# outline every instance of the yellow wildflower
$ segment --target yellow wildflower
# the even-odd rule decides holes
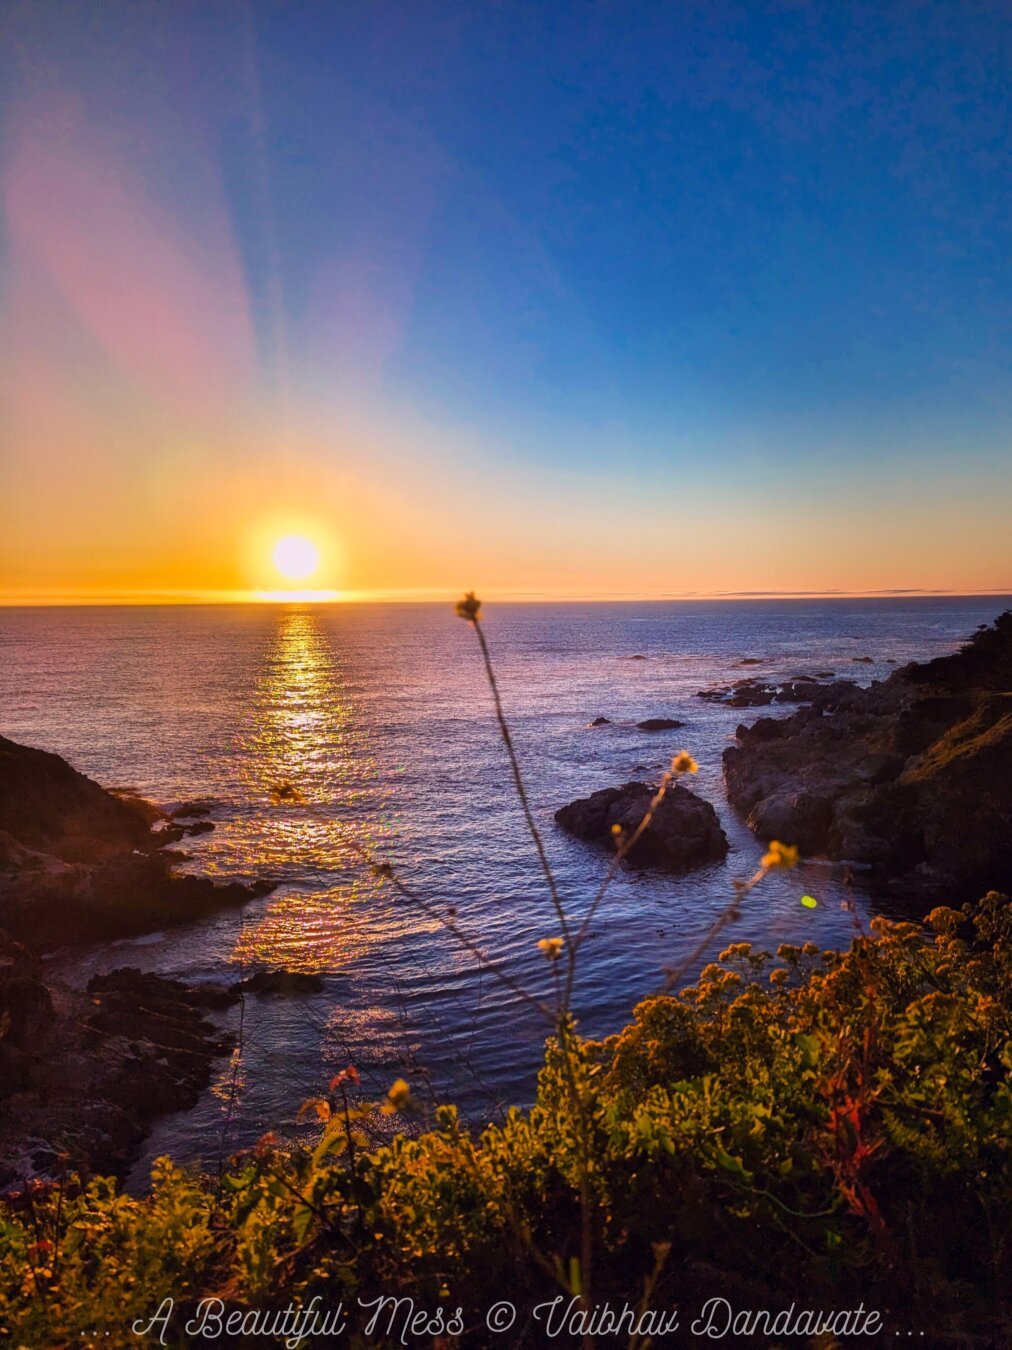
[[[693,774],[697,772],[699,767],[697,762],[689,752],[683,750],[673,757],[671,764],[671,768],[672,772],[677,774],[684,773],[689,773]]]
[[[767,853],[761,858],[761,866],[766,869],[783,868],[788,869],[796,866],[799,859],[798,849],[793,846],[783,844],[775,839],[769,842]]]
[[[476,622],[481,619],[480,601],[472,590],[456,603],[456,612],[458,616],[469,622]]]
[[[387,1100],[380,1109],[385,1114],[392,1114],[406,1110],[413,1104],[409,1085],[404,1079],[397,1079],[387,1093]]]
[[[539,948],[543,953],[548,961],[553,962],[559,959],[562,953],[564,943],[562,938],[558,937],[540,939],[537,944]]]

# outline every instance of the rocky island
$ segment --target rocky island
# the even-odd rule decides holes
[[[652,866],[676,872],[723,859],[728,851],[728,843],[713,806],[680,784],[673,784],[668,788],[649,825],[625,859],[633,866]],[[618,788],[603,789],[559,809],[555,814],[555,821],[571,834],[588,841],[613,845],[617,826],[628,838],[639,827],[657,789],[643,782],[630,782]]]
[[[983,627],[956,653],[924,663],[910,663],[865,690],[845,680],[813,689],[810,705],[783,719],[765,717],[737,729],[736,744],[723,753],[729,800],[760,838],[790,841],[805,853],[860,865],[866,872],[862,879],[874,892],[927,905],[973,899],[991,889],[1008,890],[1012,882],[1012,611],[1006,611],[992,625]]]

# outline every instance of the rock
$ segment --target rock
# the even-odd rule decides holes
[[[874,664],[874,659],[869,656],[860,656],[851,658],[853,663],[870,664]]]
[[[0,1022],[5,1025],[3,1040],[19,1046],[29,1042],[53,1021],[54,1014],[52,1001],[48,988],[37,978],[26,974],[14,973],[0,981]]]
[[[873,891],[930,905],[975,898],[989,890],[1012,888],[1012,711],[1007,690],[1012,689],[1012,612],[1006,612],[953,655],[903,667],[865,690],[846,680],[819,687],[810,706],[780,720],[760,718],[752,727],[738,727],[735,745],[724,752],[724,768],[730,802],[759,836],[795,844],[807,853],[864,864]]]
[[[626,858],[634,866],[656,866],[671,871],[681,871],[723,858],[728,850],[728,843],[713,807],[679,783],[669,787],[650,824]],[[642,782],[630,782],[619,788],[604,789],[559,809],[555,814],[556,823],[581,839],[614,845],[613,825],[619,825],[628,837],[638,827],[647,811],[656,789]]]
[[[800,675],[781,682],[766,682],[750,679],[737,681],[730,685],[718,686],[699,691],[695,697],[737,708],[766,706],[777,704],[810,702],[815,698],[818,690],[825,687],[816,676]]]
[[[761,658],[743,658],[735,664],[739,666],[756,666],[764,663]]]
[[[627,657],[628,660],[643,661],[647,659],[645,655],[637,653],[638,654],[633,654]]]
[[[198,820],[191,823],[187,823],[181,827],[181,833],[180,837],[197,836],[212,832],[215,828],[214,822],[207,820]]]
[[[151,849],[157,845],[151,834],[148,803],[140,810],[135,799],[116,796],[76,770],[56,754],[21,745],[0,736],[0,828],[21,845],[71,863],[93,863],[126,851]]]
[[[260,995],[272,993],[287,996],[320,993],[324,990],[323,980],[318,974],[294,972],[283,969],[259,971],[241,982],[239,987],[245,991]]]
[[[169,819],[173,820],[204,819],[210,815],[214,807],[214,803],[209,799],[194,799],[182,803],[169,812]]]
[[[66,1155],[71,1170],[121,1174],[133,1161],[152,1121],[164,1113],[191,1108],[210,1082],[215,1060],[230,1051],[234,1042],[204,1017],[200,993],[179,982],[128,967],[92,979],[85,994],[67,989],[45,990],[52,1016],[42,1025],[36,1012],[29,1059],[21,1063],[16,1096],[8,1096],[0,1123],[0,1188],[38,1173],[51,1174],[62,1166],[61,1155]],[[0,1064],[11,1053],[0,1038]],[[43,1006],[33,993],[34,1007]]]
[[[641,721],[636,724],[637,728],[641,730],[651,732],[671,730],[683,727],[685,723],[676,719],[661,717],[653,717]]]
[[[611,719],[604,716],[599,716],[592,720],[589,725],[592,727],[597,727],[611,724]]]
[[[55,755],[0,738],[0,924],[16,938],[40,952],[68,944],[135,935],[245,902],[272,889],[271,883],[217,883],[207,878],[177,874],[174,868],[183,859],[165,848],[187,834],[201,834],[214,827],[210,821],[170,822],[162,811],[130,793],[107,791]],[[200,803],[185,804],[187,819]]]

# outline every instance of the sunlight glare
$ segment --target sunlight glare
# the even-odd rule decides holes
[[[310,539],[300,535],[286,535],[277,541],[273,549],[273,563],[279,574],[291,581],[303,581],[315,574],[320,562],[320,553],[318,548]]]

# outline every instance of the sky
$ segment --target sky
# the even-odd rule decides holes
[[[0,29],[0,601],[234,598],[276,593],[273,541],[291,533],[311,539],[322,561],[306,585],[349,597],[440,597],[473,588],[487,595],[536,598],[1012,590],[1012,257],[1008,75],[1012,53],[1012,12],[1005,3],[620,3],[408,2],[81,4],[6,0]]]

